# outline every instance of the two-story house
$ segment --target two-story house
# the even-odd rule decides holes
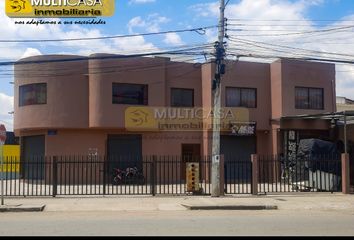
[[[200,64],[172,61],[168,58],[159,57],[151,58],[127,58],[123,56],[103,54],[94,54],[87,58],[79,56],[47,55],[21,59],[15,66],[15,92],[14,131],[21,138],[22,156],[39,155],[51,156],[96,154],[109,156],[118,155],[132,155],[136,156],[155,155],[211,155],[212,133],[209,129],[163,131],[146,128],[132,131],[127,128],[127,111],[130,107],[155,108],[193,108],[212,109],[212,80],[214,76],[215,64]],[[331,138],[329,122],[322,120],[290,120],[283,117],[306,114],[312,114],[336,111],[335,94],[335,66],[330,64],[281,59],[270,64],[238,61],[227,61],[226,72],[222,80],[222,107],[242,109],[235,114],[244,115],[235,117],[235,124],[239,127],[251,126],[251,131],[241,134],[232,130],[234,123],[229,121],[230,129],[224,128],[221,133],[221,153],[230,156],[247,156],[253,153],[265,155],[283,153],[288,150],[288,140],[293,141],[309,137],[326,137]],[[135,122],[144,121],[144,113],[134,112],[138,117]],[[238,119],[246,119],[243,123]]]

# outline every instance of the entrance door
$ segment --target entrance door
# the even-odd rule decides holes
[[[136,167],[142,171],[142,135],[109,135],[108,138],[107,149],[107,153],[109,161],[109,166],[112,168],[116,168],[125,169],[129,167]]]
[[[41,136],[31,136],[23,137],[23,144],[22,167],[22,176],[26,179],[35,179],[39,180],[44,179],[44,166],[45,144],[45,135]]]
[[[220,145],[220,153],[224,155],[225,159],[226,169],[225,175],[226,179],[231,180],[238,180],[240,181],[245,180],[249,180],[251,176],[251,155],[256,153],[256,137],[249,137],[227,136],[221,136]]]
[[[220,150],[221,154],[225,155],[225,158],[231,158],[233,157],[246,159],[250,159],[251,154],[255,154],[256,152],[256,141],[255,137],[246,137],[226,136],[221,136],[220,145]]]

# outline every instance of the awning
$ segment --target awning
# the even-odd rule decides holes
[[[344,119],[345,117],[348,125],[349,123],[347,122],[352,121],[352,124],[354,124],[354,111],[344,111],[340,112],[329,113],[313,114],[303,115],[289,116],[283,117],[280,119],[285,120],[290,119],[288,120],[297,119],[316,119],[331,120],[333,119],[339,121],[343,121],[344,123]]]
[[[343,125],[344,127],[344,137],[345,153],[348,153],[347,129],[347,125],[354,124],[354,111],[344,111],[340,112],[326,113],[316,114],[300,115],[294,116],[290,116],[282,117],[281,120],[296,120],[294,119],[301,120],[316,120],[320,119],[325,120],[329,120],[334,124],[339,125]]]

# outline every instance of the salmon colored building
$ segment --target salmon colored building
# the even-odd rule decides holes
[[[198,64],[172,61],[168,58],[159,57],[151,58],[126,58],[118,55],[94,54],[89,57],[56,55],[38,56],[22,59],[15,65],[14,132],[20,139],[23,156],[36,155],[54,156],[59,155],[85,155],[94,153],[100,155],[211,155],[212,132],[208,131],[129,131],[126,127],[125,110],[133,106],[145,107],[202,108],[210,108],[212,104],[211,88],[215,68],[214,64]],[[229,131],[223,131],[221,137],[221,153],[226,155],[245,156],[255,153],[262,154],[278,154],[287,151],[287,140],[297,141],[302,138],[319,137],[331,139],[335,137],[329,121],[321,120],[291,120],[282,118],[289,116],[330,112],[336,112],[335,83],[335,65],[331,64],[281,59],[270,64],[238,61],[227,61],[226,72],[222,80],[222,106],[244,108],[249,114],[249,121],[237,124],[252,127],[253,131],[243,134],[232,132],[232,122]]]

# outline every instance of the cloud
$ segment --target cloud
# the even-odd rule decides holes
[[[202,3],[193,5],[189,7],[189,9],[195,12],[196,12],[198,17],[215,17],[219,16],[219,2],[214,2],[212,3]]]
[[[226,9],[225,15],[228,19],[227,33],[230,37],[228,44],[228,53],[241,54],[250,54],[272,56],[302,57],[307,56],[334,59],[353,59],[354,53],[354,45],[352,39],[354,39],[354,33],[353,28],[346,29],[339,31],[316,33],[317,30],[348,26],[348,20],[354,21],[354,15],[348,16],[335,22],[320,22],[311,21],[308,17],[308,10],[315,11],[317,7],[320,7],[327,2],[323,0],[300,0],[296,1],[290,0],[242,0],[237,3],[229,3]],[[354,99],[354,69],[348,65],[336,64],[337,74],[336,78],[337,94]],[[210,3],[196,4],[189,7],[189,11],[193,11],[198,19],[204,18],[212,19],[217,22],[219,14],[219,2],[215,1]],[[206,32],[206,38],[208,42],[216,41],[218,33],[215,29],[211,29]],[[269,62],[275,59],[245,58],[240,60]],[[347,54],[347,56],[343,55],[322,54],[314,51],[331,52],[342,54]],[[303,51],[299,49],[284,48],[275,45],[282,45],[297,48],[307,49],[311,51]],[[310,34],[293,34],[300,32],[310,32],[314,32]],[[245,40],[240,42],[239,38]]]
[[[282,20],[287,19],[293,19],[295,15],[296,17],[301,16],[305,9],[311,6],[323,4],[323,0],[307,0],[295,1],[281,0],[283,1],[275,0],[241,0],[238,4],[229,4],[225,11],[225,17],[231,17],[242,18],[246,16],[250,19],[265,19],[268,17],[283,16]],[[196,12],[198,17],[214,17],[214,18],[219,16],[219,1],[214,1],[216,2],[196,4],[189,7],[189,10]]]
[[[336,87],[337,95],[340,96],[344,96],[349,98],[354,99],[354,94],[353,90],[354,82],[354,66],[344,65],[343,66],[337,67],[337,77],[336,75],[337,80]]]
[[[164,41],[166,44],[170,44],[175,46],[182,45],[184,44],[180,36],[176,33],[167,33],[165,37]]]
[[[135,17],[130,20],[127,25],[128,29],[130,33],[134,33],[134,28],[140,28],[146,30],[143,32],[156,32],[160,31],[160,25],[168,23],[170,20],[169,18],[162,16],[156,13],[152,14],[151,14],[145,19],[144,19],[140,16]]]
[[[129,2],[130,6],[132,4],[140,4],[153,3],[156,1],[154,0],[130,0]]]
[[[21,58],[25,58],[33,56],[42,55],[42,54],[38,49],[32,48],[27,48],[25,52],[21,57]]]
[[[141,36],[136,36],[138,37],[129,38],[115,39],[114,42],[114,47],[122,51],[126,54],[129,53],[131,54],[134,53],[150,52],[159,50],[158,49],[157,47],[156,47],[151,43],[146,42],[144,38]]]
[[[13,115],[8,113],[11,112],[14,110],[13,101],[14,103],[14,98],[3,93],[0,93],[0,124],[4,124],[6,128],[8,131],[12,131],[13,129]]]
[[[131,52],[134,48],[140,50],[145,48],[152,49],[158,49],[151,43],[146,41],[143,36],[138,38],[122,38],[102,40],[78,41],[52,42],[28,43],[4,43],[0,48],[0,59],[13,60],[15,61],[23,57],[51,53],[56,54],[65,53],[69,54],[88,55],[99,52],[105,52],[118,54]],[[84,25],[61,25],[57,24],[49,25],[33,25],[23,24],[25,25],[15,24],[15,19],[8,18],[5,14],[0,14],[0,30],[3,39],[13,40],[43,39],[57,39],[96,38],[108,36],[97,28],[89,28]],[[160,24],[168,21],[168,19],[157,14],[150,14],[141,26],[136,22],[132,21],[132,28],[140,26],[152,31],[158,29]],[[0,1],[0,12],[5,12],[5,1]],[[48,20],[58,21],[61,19],[45,19]],[[136,43],[140,45],[131,45],[130,42]],[[28,21],[29,19],[23,18],[22,21]],[[114,33],[110,33],[109,35],[114,35]],[[124,35],[117,33],[116,35]]]
[[[137,17],[135,17],[131,19],[128,23],[127,27],[128,27],[130,33],[134,32],[133,31],[133,28],[138,27],[144,27],[146,26],[146,22],[139,16]]]

